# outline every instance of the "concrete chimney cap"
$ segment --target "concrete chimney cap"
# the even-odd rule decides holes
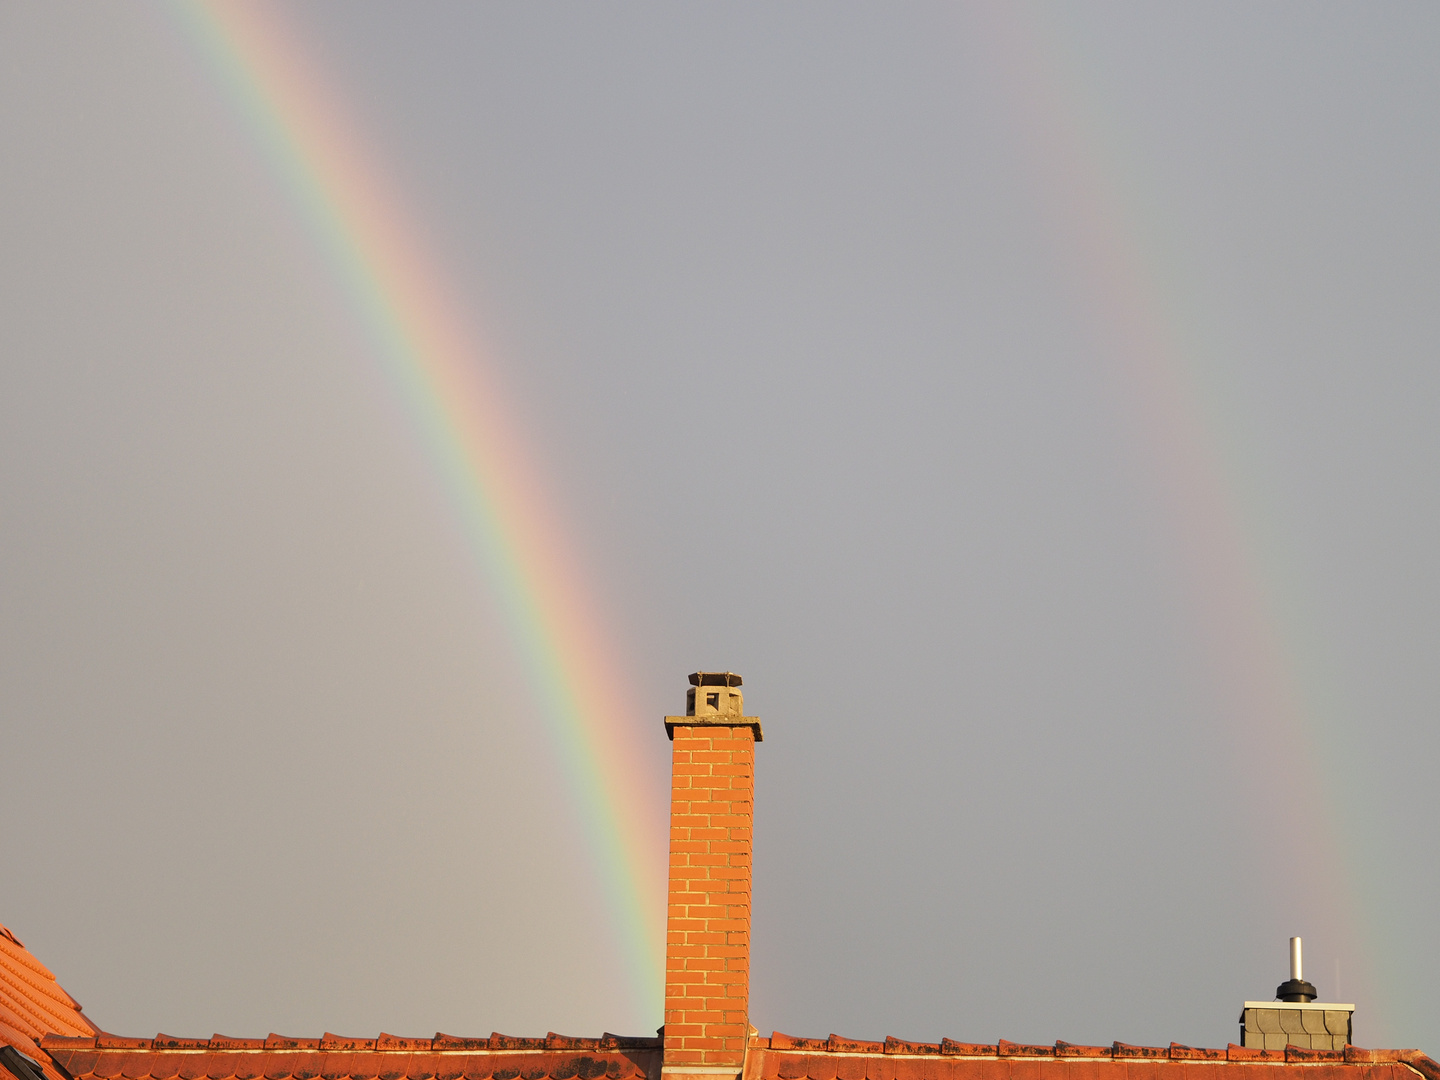
[[[743,685],[743,681],[740,675],[728,671],[724,672],[694,672],[689,677],[689,681],[692,686],[717,686],[738,687]]]

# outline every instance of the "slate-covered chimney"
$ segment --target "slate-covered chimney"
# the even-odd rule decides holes
[[[1352,1042],[1354,1004],[1323,1003],[1316,1000],[1319,991],[1303,977],[1302,939],[1294,936],[1290,940],[1290,978],[1276,987],[1276,1001],[1245,1001],[1240,1019],[1242,1046],[1275,1050],[1293,1046],[1309,1049],[1339,1050]]]
[[[691,675],[685,716],[665,716],[665,729],[673,741],[672,789],[662,1072],[666,1080],[734,1080],[742,1070],[749,1030],[748,1005],[754,745],[763,738],[759,718],[743,716],[742,677],[731,672],[697,672]]]

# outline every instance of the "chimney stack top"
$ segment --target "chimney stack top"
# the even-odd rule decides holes
[[[741,676],[733,672],[693,672],[689,677],[691,688],[687,690],[685,715],[665,717],[666,733],[673,739],[675,726],[710,726],[749,727],[753,731],[755,742],[764,741],[759,718],[744,715],[744,707]]]
[[[725,672],[694,672],[689,677],[689,681],[692,686],[715,686],[738,687],[744,684],[740,675],[727,671]]]

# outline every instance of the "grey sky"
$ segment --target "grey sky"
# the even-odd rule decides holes
[[[697,666],[739,670],[767,733],[758,755],[752,1022],[798,1034],[1224,1045],[1244,999],[1269,996],[1286,973],[1285,937],[1301,933],[1321,996],[1355,1001],[1358,1043],[1440,1049],[1430,976],[1439,955],[1440,828],[1429,792],[1440,758],[1437,277],[1440,273],[1440,11],[1417,4],[979,6],[414,6],[315,3],[297,10],[296,27],[391,172],[431,253],[500,358],[498,376],[591,577],[654,748],[641,770],[663,784],[669,751],[660,724]],[[0,714],[7,770],[0,792],[0,915],[109,1031],[140,1034],[645,1032],[659,1024],[612,989],[622,963],[491,587],[467,553],[434,475],[278,181],[162,8],[6,4],[0,13]],[[1205,542],[1233,524],[1306,722],[1293,729],[1243,710],[1246,644],[1206,594]],[[1172,488],[1163,425],[1125,374],[1129,318],[1157,327],[1216,466],[1218,502]],[[1144,288],[1115,288],[1101,257],[1120,253]]]

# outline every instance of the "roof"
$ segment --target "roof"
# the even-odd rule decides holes
[[[1252,1050],[1233,1044],[1223,1049],[1195,1048],[1173,1043],[1166,1047],[1137,1046],[1116,1042],[1108,1046],[1080,1046],[1058,1040],[1054,1045],[1021,1044],[1000,1040],[995,1044],[971,1044],[943,1038],[939,1043],[912,1042],[889,1037],[882,1042],[850,1039],[832,1034],[826,1039],[799,1038],[775,1032],[770,1039],[752,1039],[744,1080],[1417,1080],[1440,1080],[1440,1065],[1418,1050],[1370,1050],[1351,1046],[1340,1052],[1289,1047],[1283,1051]]]
[[[432,1038],[405,1038],[382,1034],[375,1038],[351,1038],[327,1033],[320,1038],[291,1038],[273,1034],[263,1040],[216,1035],[209,1039],[184,1039],[161,1034],[152,1038],[128,1038],[104,1034],[86,1037],[46,1036],[41,1045],[73,1080],[287,1080],[545,1080],[637,1080],[658,1076],[662,1052],[660,1039],[630,1039],[607,1034],[599,1038],[573,1038],[550,1033],[544,1038],[526,1039],[493,1034],[488,1038],[466,1038],[438,1034]]]
[[[51,972],[31,954],[9,929],[0,924],[0,1044],[12,1047],[38,1063],[50,1080],[63,1080],[37,1042],[44,1034],[55,1033],[72,1036],[93,1035],[99,1030],[82,1012],[80,1004],[60,986]]]
[[[373,1038],[348,1036],[237,1038],[218,1034],[206,1039],[119,1036],[100,1031],[39,961],[4,926],[0,928],[0,1068],[21,1080],[42,1080],[13,1051],[37,1063],[44,1080],[661,1080],[662,1039],[605,1036],[579,1039],[550,1032],[543,1038],[518,1038],[495,1033],[481,1039],[445,1035],[410,1039],[382,1033]],[[1260,1050],[1231,1044],[1223,1049],[1136,1046],[1117,1042],[1107,1046],[1014,1043],[974,1044],[946,1038],[934,1043],[896,1039],[803,1038],[777,1033],[748,1041],[743,1080],[1417,1080],[1440,1080],[1440,1065],[1417,1050],[1311,1049]]]
[[[659,1080],[662,1053],[659,1039],[571,1038],[550,1033],[543,1039],[522,1039],[493,1034],[488,1038],[470,1039],[437,1034],[434,1038],[350,1038],[328,1034],[318,1038],[236,1038],[184,1039],[163,1035],[150,1038],[46,1036],[41,1045],[72,1080],[499,1080]],[[1247,1049],[1233,1044],[1223,1049],[1135,1046],[1116,1042],[1108,1046],[1018,1044],[1001,1040],[994,1044],[855,1040],[833,1035],[826,1039],[806,1039],[779,1034],[751,1040],[743,1080],[1417,1080],[1440,1080],[1440,1066],[1417,1050],[1369,1050],[1351,1046],[1342,1051]]]

